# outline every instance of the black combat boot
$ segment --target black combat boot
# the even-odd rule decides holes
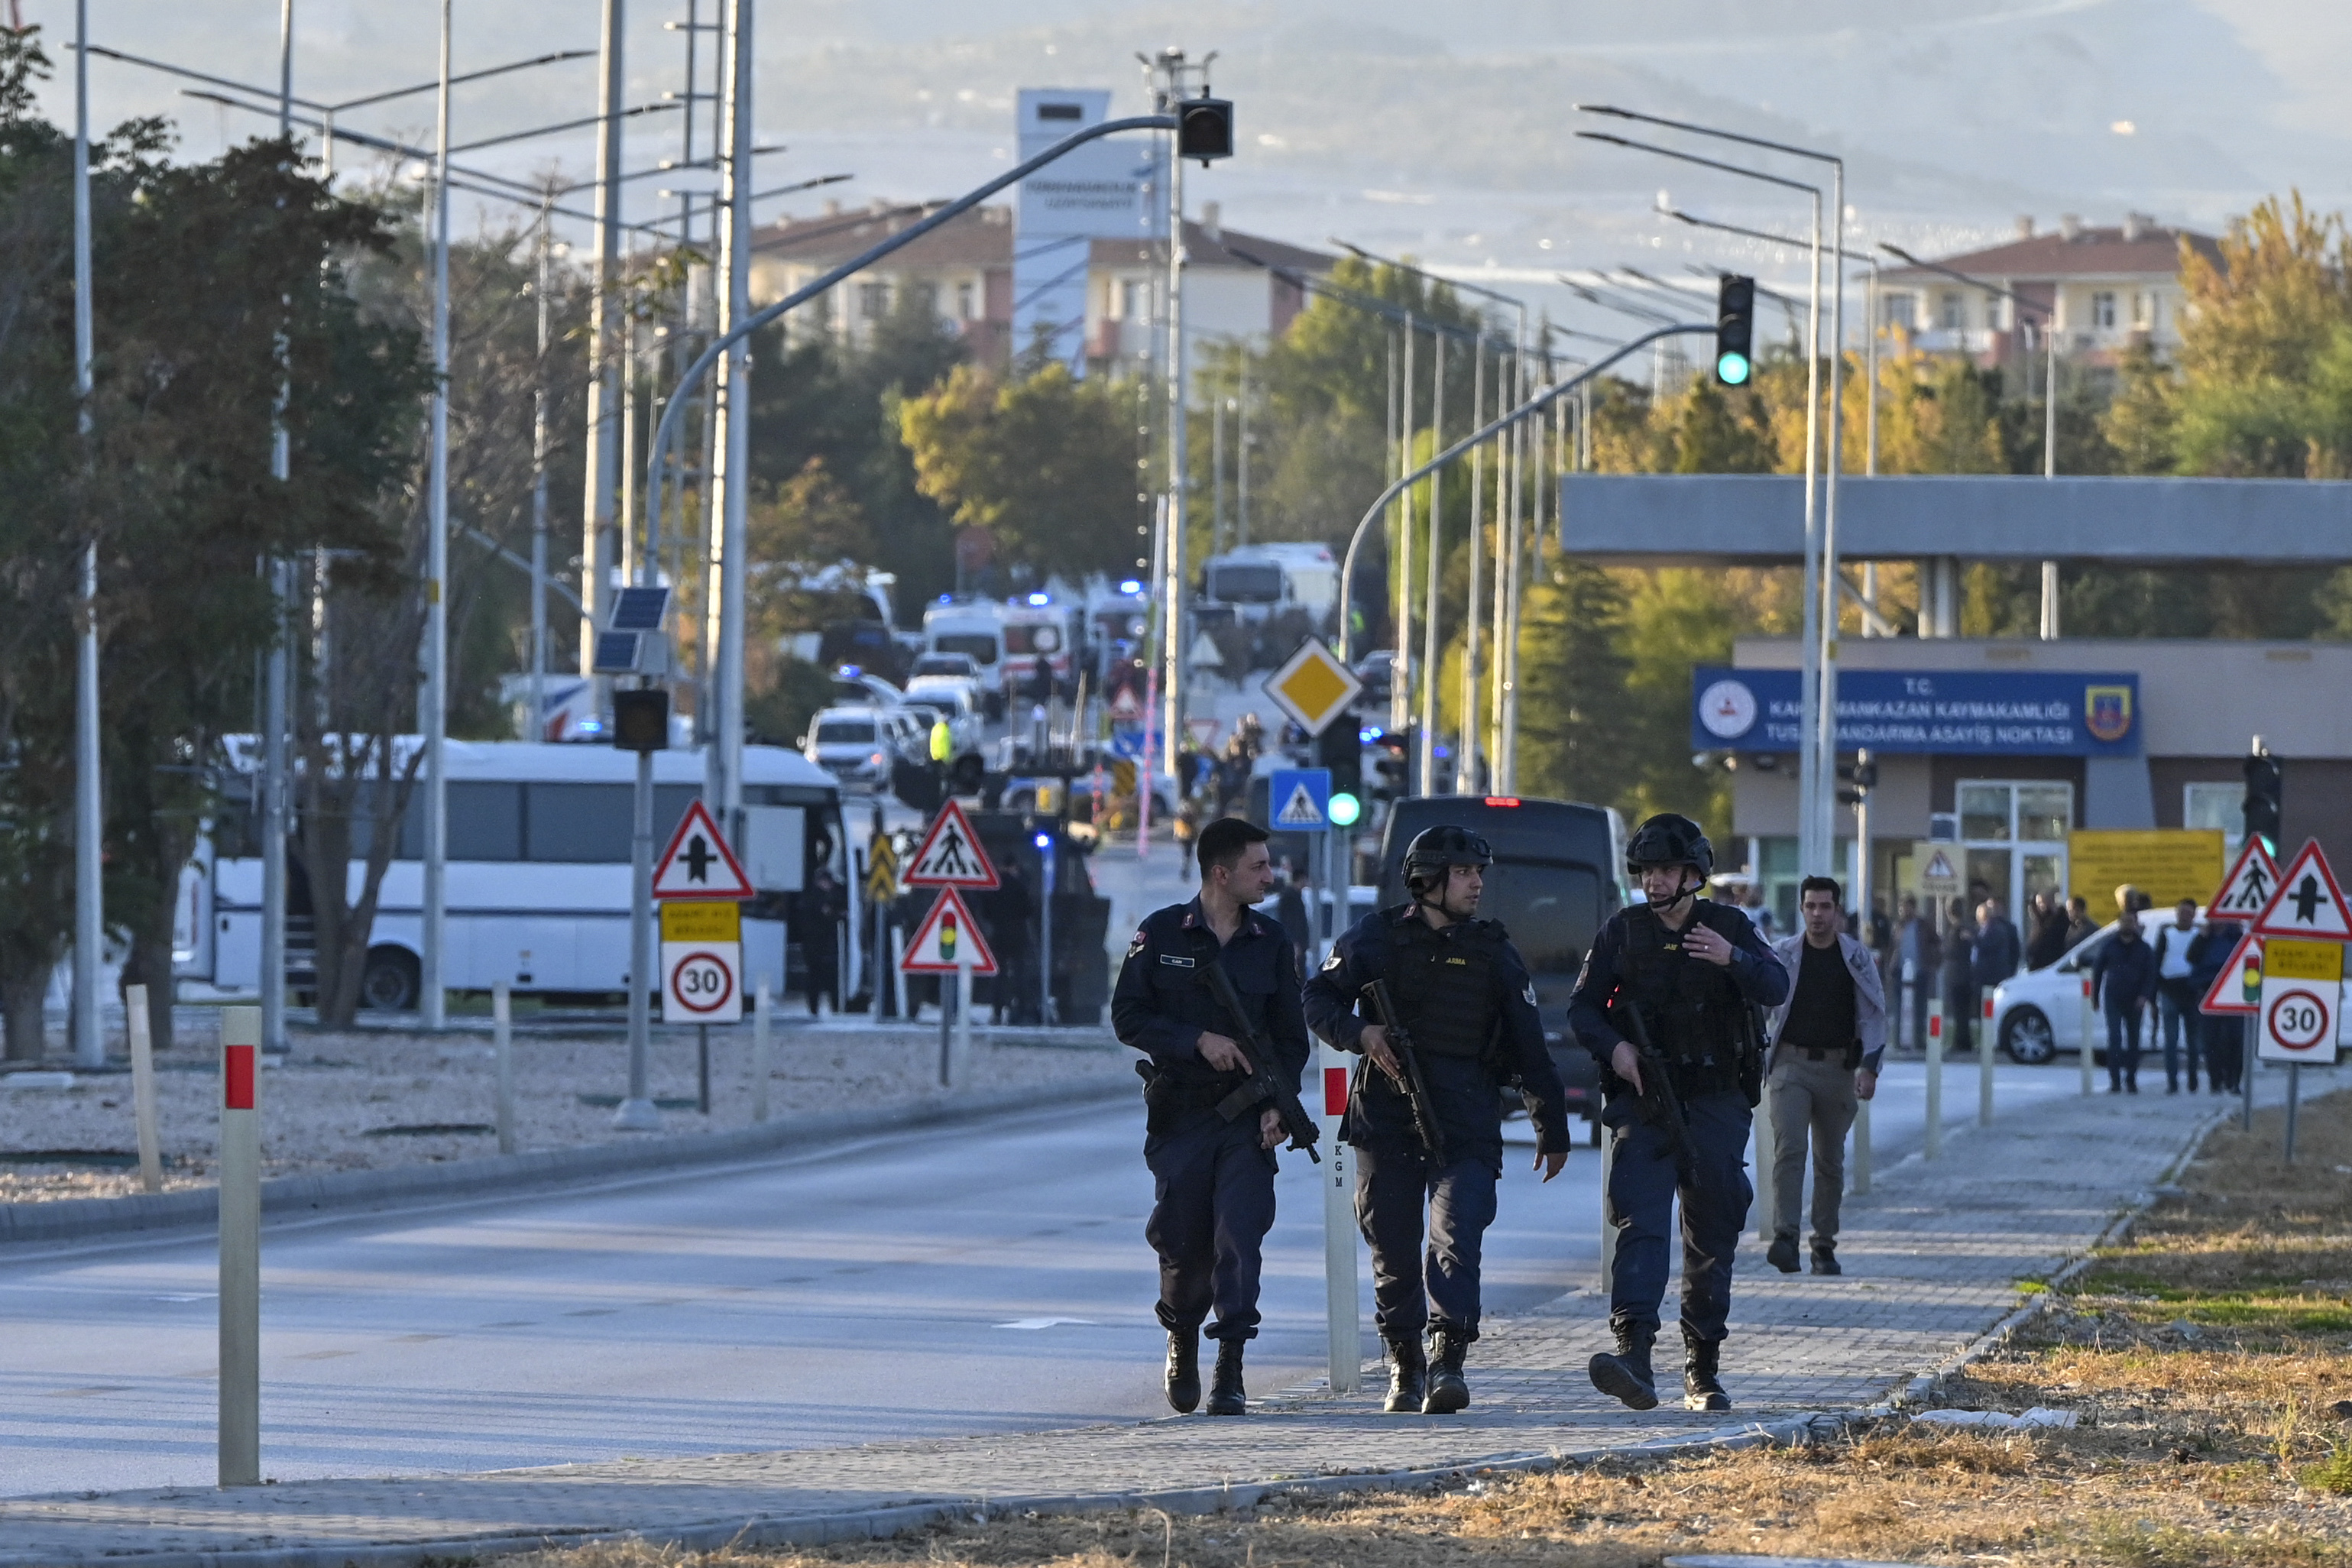
[[[1189,1414],[1198,1406],[1202,1392],[1199,1369],[1199,1338],[1197,1330],[1170,1330],[1168,1336],[1168,1352],[1165,1377],[1166,1396],[1171,1406],[1178,1414]]]
[[[1777,1233],[1767,1252],[1767,1261],[1783,1273],[1797,1273],[1801,1268],[1796,1233],[1792,1230]]]
[[[1615,1354],[1599,1353],[1591,1358],[1589,1372],[1593,1386],[1635,1410],[1647,1411],[1658,1404],[1652,1364],[1652,1350],[1657,1332],[1654,1327],[1613,1324],[1617,1349]]]
[[[1456,1413],[1467,1407],[1470,1400],[1463,1366],[1470,1340],[1459,1329],[1441,1324],[1433,1329],[1429,1344],[1429,1370],[1423,1414],[1437,1415]]]
[[[1247,1414],[1247,1398],[1243,1381],[1244,1339],[1234,1337],[1220,1340],[1206,1410],[1210,1415],[1241,1415]]]
[[[1686,1408],[1694,1411],[1713,1412],[1728,1411],[1732,1406],[1718,1377],[1720,1342],[1699,1339],[1685,1327],[1685,1385]]]
[[[1409,1334],[1384,1337],[1391,1362],[1391,1387],[1382,1406],[1386,1413],[1423,1413],[1427,1389],[1427,1363],[1419,1336]]]
[[[1811,1272],[1818,1276],[1840,1276],[1843,1272],[1835,1256],[1833,1240],[1815,1239],[1811,1245]]]

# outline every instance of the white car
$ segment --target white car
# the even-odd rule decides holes
[[[818,711],[801,744],[804,755],[839,781],[844,787],[868,794],[887,791],[890,784],[894,759],[905,754],[914,720],[897,708],[835,707]]]
[[[902,700],[908,706],[933,708],[943,712],[957,731],[958,750],[982,745],[983,736],[983,695],[977,679],[961,676],[917,676],[908,680]]]

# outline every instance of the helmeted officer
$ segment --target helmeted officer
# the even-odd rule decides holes
[[[1754,1008],[1779,1006],[1790,991],[1790,976],[1743,911],[1697,897],[1713,868],[1711,846],[1696,824],[1676,814],[1660,814],[1642,823],[1626,847],[1627,865],[1648,900],[1613,915],[1595,938],[1570,1005],[1570,1024],[1600,1065],[1613,1157],[1606,1199],[1609,1220],[1618,1228],[1611,1316],[1617,1351],[1593,1356],[1589,1372],[1595,1387],[1642,1411],[1658,1404],[1651,1359],[1666,1281],[1669,1226],[1677,1195],[1682,1203],[1684,1256],[1681,1324],[1685,1345],[1685,1405],[1697,1411],[1730,1408],[1719,1379],[1719,1346],[1726,1336],[1735,1249],[1753,1196],[1743,1157],[1761,1080],[1761,1041]],[[1654,1086],[1647,1107],[1636,1107],[1647,1074],[1660,1065],[1678,1100],[1689,1173],[1673,1156],[1669,1129],[1640,1113],[1664,1114]],[[1632,1033],[1646,1036],[1649,1055],[1627,1040]]]
[[[1169,1334],[1166,1397],[1178,1413],[1190,1413],[1200,1402],[1198,1336],[1213,1306],[1218,1351],[1207,1409],[1210,1415],[1244,1415],[1244,1346],[1257,1332],[1262,1242],[1275,1217],[1276,1147],[1286,1136],[1278,1111],[1248,1095],[1252,1066],[1241,1031],[1202,979],[1205,965],[1221,965],[1259,1034],[1272,1045],[1276,1078],[1295,1087],[1309,1057],[1295,948],[1277,921],[1249,908],[1266,897],[1275,881],[1265,831],[1241,818],[1221,818],[1202,829],[1197,846],[1202,889],[1197,898],[1148,915],[1133,938],[1114,991],[1111,1017],[1119,1041],[1146,1054],[1147,1163],[1155,1179],[1155,1205],[1145,1233],[1160,1259],[1160,1320]]]
[[[1494,861],[1483,837],[1458,826],[1440,825],[1415,837],[1402,864],[1411,901],[1368,914],[1343,936],[1305,989],[1309,1026],[1334,1047],[1365,1055],[1379,1070],[1356,1073],[1342,1135],[1359,1152],[1355,1212],[1373,1256],[1377,1325],[1389,1352],[1392,1382],[1383,1407],[1391,1412],[1453,1413],[1468,1405],[1464,1357],[1478,1333],[1481,1244],[1496,1212],[1496,1184],[1501,1173],[1501,1089],[1516,1082],[1538,1131],[1537,1166],[1549,1183],[1561,1170],[1571,1144],[1561,1085],[1546,1048],[1528,970],[1499,921],[1475,918],[1486,868]],[[1444,1158],[1422,1137],[1390,1035],[1363,993],[1375,980],[1385,981],[1425,1082]]]

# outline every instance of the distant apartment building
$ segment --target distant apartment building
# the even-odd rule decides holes
[[[845,343],[859,343],[910,294],[968,341],[981,363],[1005,367],[1018,346],[1012,342],[1013,228],[1011,208],[984,206],[967,212],[797,310],[789,328],[796,339],[821,332]],[[1261,343],[1285,331],[1305,303],[1304,289],[1268,267],[1316,276],[1328,271],[1335,259],[1326,254],[1222,228],[1216,203],[1207,203],[1186,227],[1185,330],[1191,342],[1241,339]],[[1094,240],[1090,248],[1085,333],[1090,367],[1112,374],[1129,374],[1164,353],[1164,327],[1155,333],[1168,272],[1164,241]],[[752,252],[751,291],[755,306],[773,302],[921,218],[938,205],[877,203],[846,212],[832,204],[818,216],[780,219],[757,230]]]
[[[2090,226],[2068,214],[2055,230],[2037,233],[2032,217],[2020,218],[2016,238],[2000,246],[1934,259],[1940,265],[2014,292],[2025,304],[1920,268],[1890,268],[1880,275],[1880,323],[1905,329],[1916,346],[1931,353],[1965,353],[1987,366],[2007,364],[2043,353],[2040,333],[2053,304],[2060,353],[2095,374],[2110,373],[2129,347],[2144,341],[2162,358],[2178,346],[2184,294],[2179,277],[2181,244],[2218,260],[2218,242],[2209,236],[2166,226],[2142,215],[2127,214],[2118,226]]]

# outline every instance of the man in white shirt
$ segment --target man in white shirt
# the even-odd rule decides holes
[[[2174,923],[2158,929],[2153,945],[2158,964],[2159,1016],[2168,1094],[2179,1092],[2181,1062],[2185,1046],[2188,1089],[2196,1093],[2200,1050],[2199,1004],[2202,1001],[2190,977],[2189,945],[2195,934],[2196,901],[2183,898],[2176,907]]]

